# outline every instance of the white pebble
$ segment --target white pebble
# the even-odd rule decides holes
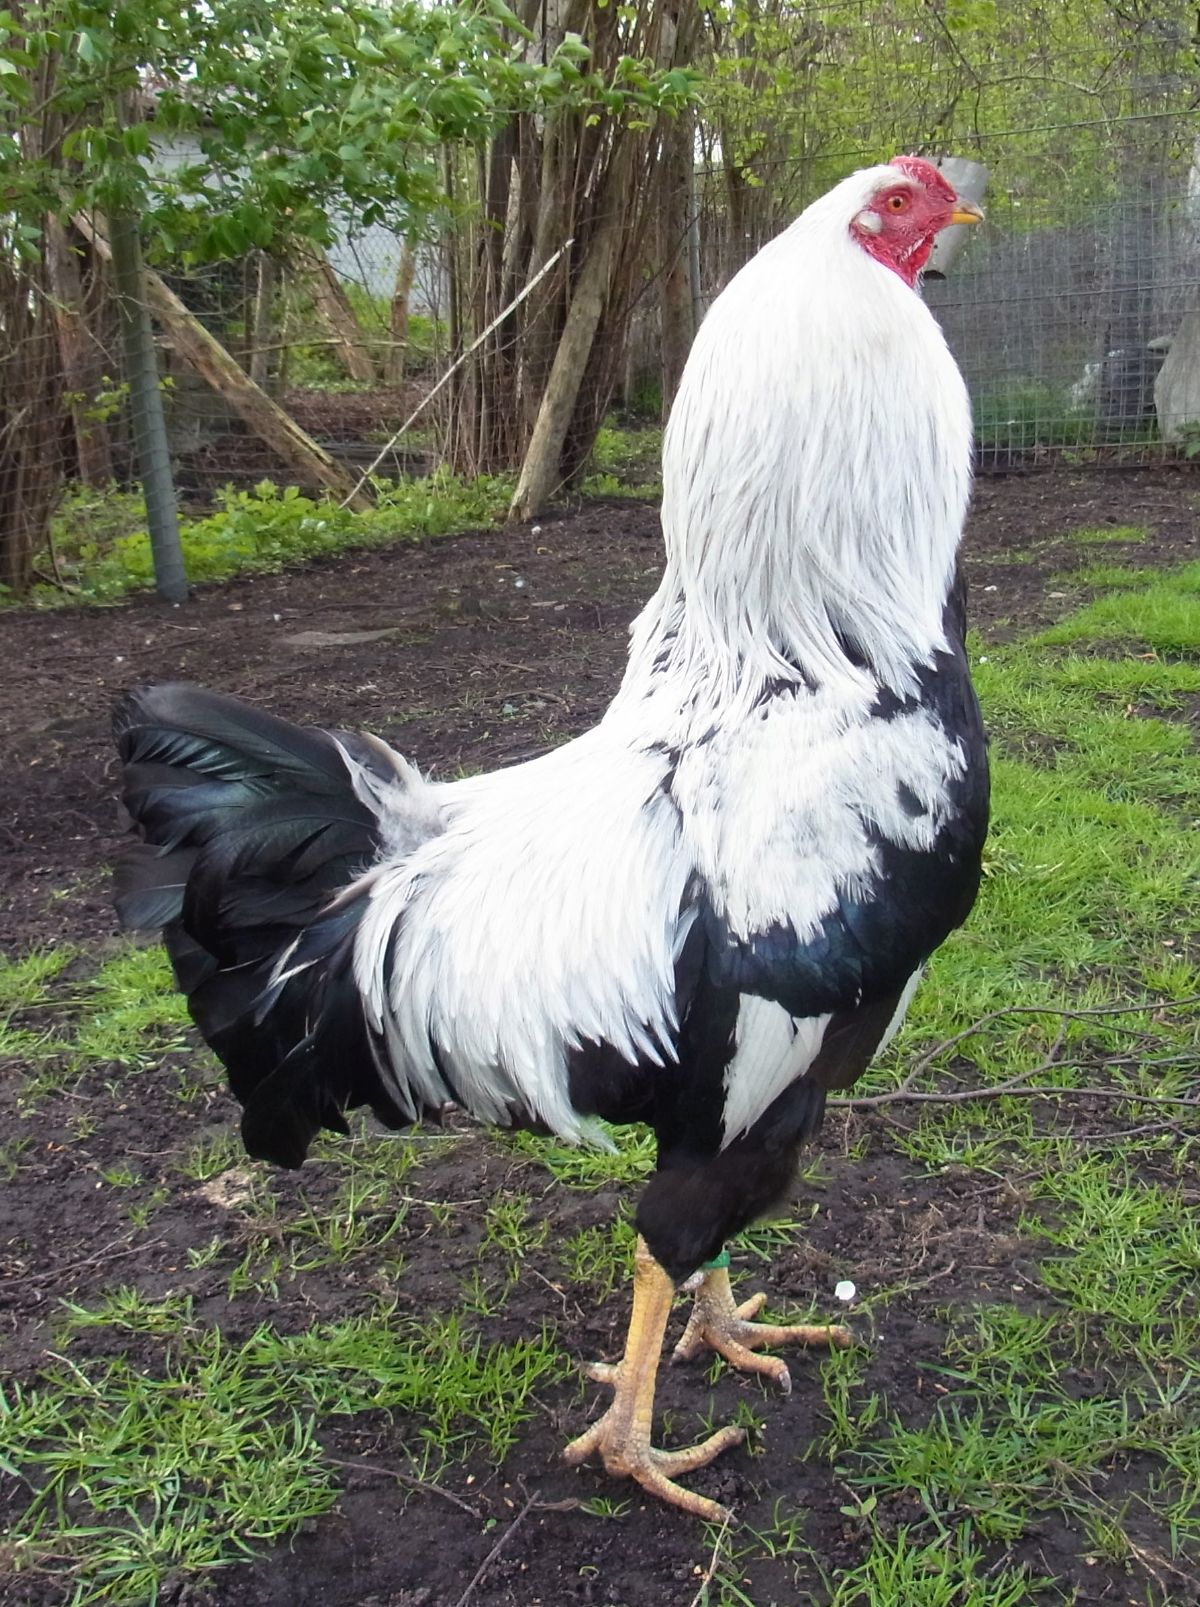
[[[856,1286],[851,1280],[838,1281],[834,1289],[835,1298],[843,1302],[851,1302],[857,1294]]]

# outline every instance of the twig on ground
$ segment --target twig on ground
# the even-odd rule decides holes
[[[510,1542],[531,1511],[562,1511],[575,1510],[580,1504],[574,1500],[551,1503],[540,1502],[535,1495],[527,1495],[523,1506],[486,1556],[462,1594],[455,1603],[455,1607],[464,1607],[500,1553]]]
[[[1200,1111],[1200,1097],[1182,1097],[1140,1093],[1134,1090],[1111,1088],[1107,1089],[1089,1085],[1067,1086],[1032,1084],[1027,1080],[1052,1066],[1070,1065],[1072,1062],[1045,1062],[1028,1072],[997,1085],[942,1092],[924,1092],[901,1088],[880,1095],[828,1100],[829,1107],[870,1108],[901,1102],[942,1104],[989,1100],[999,1097],[1027,1097],[1038,1098],[1087,1097],[1119,1101],[1124,1100],[1155,1106],[1167,1106]]]
[[[1060,1058],[1070,1022],[1093,1018],[1172,1011],[1200,1003],[1200,994],[1176,1000],[1157,1000],[1141,1005],[1099,1006],[1074,1009],[1048,1006],[1011,1006],[987,1013],[968,1027],[932,1046],[918,1057],[899,1085],[885,1093],[829,1099],[828,1107],[855,1110],[878,1108],[900,1103],[954,1104],[1008,1097],[1047,1098],[1086,1097],[1200,1111],[1200,1095],[1186,1097],[1144,1093],[1129,1088],[1088,1085],[1066,1087],[1036,1082],[1043,1072],[1094,1065],[1094,1059]],[[1019,1013],[1060,1017],[1059,1029],[1046,1056],[1037,1064],[997,1084],[947,1090],[918,1090],[913,1086],[933,1062],[998,1019]],[[1099,1061],[1103,1067],[1166,1066],[1190,1063],[1191,1054],[1172,1054],[1145,1058],[1124,1052]],[[1111,1023],[1108,1030],[1146,1041],[1154,1039],[1144,1028]]]
[[[701,1607],[715,1575],[720,1558],[722,1546],[730,1524],[730,1517],[726,1516],[719,1531],[708,1566],[689,1607]]]
[[[89,1256],[63,1266],[56,1266],[42,1273],[12,1280],[15,1284],[22,1282],[36,1286],[51,1282],[106,1260],[113,1260],[135,1253],[140,1254],[160,1246],[166,1242],[162,1238],[131,1246],[118,1239]]]
[[[484,1517],[481,1510],[452,1492],[439,1485],[398,1469],[367,1461],[361,1462],[332,1457],[327,1457],[328,1461],[335,1466],[360,1472],[373,1473],[389,1477],[420,1492],[435,1495],[453,1504],[477,1519]]]

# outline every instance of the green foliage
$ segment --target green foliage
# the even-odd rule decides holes
[[[322,329],[309,296],[303,295],[290,311],[288,327],[301,333],[287,345],[288,385],[330,393],[356,393],[374,386],[350,378],[322,337],[313,344],[307,343],[303,332]],[[430,372],[436,359],[448,350],[447,332],[438,321],[415,312],[409,316],[404,372],[408,378]],[[376,342],[381,346],[390,345],[390,297],[373,295],[352,281],[342,284],[369,348]],[[413,447],[416,429],[405,435],[400,445]]]
[[[705,108],[719,128],[722,153],[772,225],[781,222],[856,166],[904,150],[982,152],[982,161],[995,160],[989,133],[1020,129],[1022,139],[1004,147],[1002,192],[1013,226],[1061,222],[1065,206],[1114,195],[1135,149],[1161,162],[1163,114],[1187,115],[1193,19],[1182,0],[1167,0],[1155,9],[1153,28],[1141,12],[1090,0],[1054,7],[958,0],[932,9],[926,0],[883,0],[883,4],[762,7],[735,0],[707,14],[712,53]],[[1147,121],[1125,125],[1115,139],[1111,119],[1140,116]],[[1186,169],[1188,142],[1181,140],[1179,154]]]
[[[202,518],[181,519],[181,540],[189,579],[194,583],[223,580],[239,573],[269,571],[357,546],[368,546],[490,525],[504,516],[512,492],[512,480],[505,476],[462,478],[443,470],[428,477],[378,485],[377,506],[364,513],[353,512],[326,498],[318,500],[265,480],[248,491],[228,487],[218,495],[216,512]],[[141,500],[121,493],[101,494],[75,494],[54,526],[56,561],[70,592],[44,585],[35,588],[32,603],[48,607],[69,601],[106,602],[153,585],[152,555]]]
[[[985,392],[974,403],[975,435],[980,448],[1024,452],[1040,446],[1073,446],[1091,443],[1095,430],[1092,418],[1071,409],[1065,396],[1046,385],[1031,380],[1022,383],[1010,382],[1001,390]]]
[[[581,486],[585,495],[600,496],[623,495],[657,500],[661,495],[662,430],[656,426],[627,430],[605,425],[599,430],[592,454],[591,470]]]
[[[137,214],[158,251],[189,261],[239,257],[252,247],[277,248],[296,238],[329,243],[335,212],[364,226],[385,221],[399,230],[428,219],[442,201],[436,157],[445,143],[483,141],[511,112],[568,104],[629,118],[684,105],[694,92],[692,77],[626,57],[607,81],[588,71],[589,49],[569,33],[545,63],[527,48],[528,34],[503,0],[475,4],[293,0],[257,10],[225,0],[171,6],[159,0],[129,0],[114,11],[83,0],[35,0],[0,19],[0,172],[14,245],[32,246],[47,211],[63,217],[81,209]],[[144,83],[153,83],[155,141],[175,141],[176,161],[156,161],[149,124],[119,114],[120,101]],[[35,104],[40,120],[48,105],[62,114],[62,132],[32,153],[20,127]]]

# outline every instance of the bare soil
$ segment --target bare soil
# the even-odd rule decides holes
[[[521,527],[357,554],[292,572],[202,589],[184,608],[142,598],[113,608],[0,617],[0,916],[9,952],[66,941],[99,956],[115,941],[106,872],[119,838],[107,717],[116,695],[129,684],[179,677],[219,687],[302,721],[371,729],[440,774],[513,762],[586,729],[603,711],[622,669],[626,625],[655,583],[661,564],[657,512],[643,504],[611,501]],[[461,1468],[445,1481],[460,1503],[402,1487],[386,1470],[408,1466],[402,1417],[356,1418],[328,1432],[329,1453],[351,1463],[336,1509],[260,1560],[168,1592],[167,1600],[202,1607],[454,1607],[530,1495],[535,1501],[469,1593],[470,1607],[689,1606],[708,1562],[709,1544],[698,1524],[612,1483],[595,1467],[570,1472],[557,1453],[597,1407],[602,1391],[569,1384],[548,1391],[504,1468]],[[187,1108],[150,1074],[127,1080],[100,1066],[69,1097],[47,1105],[33,1154],[0,1201],[0,1331],[8,1373],[28,1381],[43,1362],[59,1300],[87,1301],[135,1274],[144,1291],[189,1290],[204,1321],[244,1328],[245,1314],[224,1309],[224,1279],[187,1266],[186,1249],[206,1244],[228,1221],[218,1201],[181,1188],[172,1162],[202,1135],[236,1123],[234,1101],[215,1083]],[[1014,1296],[1031,1264],[1016,1229],[1023,1199],[1020,1182],[984,1190],[977,1175],[916,1178],[889,1144],[886,1124],[838,1117],[827,1124],[819,1180],[802,1186],[799,1210],[812,1230],[756,1271],[779,1307],[829,1299],[834,1276],[896,1289],[883,1331],[862,1334],[873,1356],[867,1386],[918,1419],[934,1386],[949,1307]],[[1195,473],[1163,469],[1014,476],[978,484],[966,548],[975,622],[989,636],[1028,631],[1076,607],[1086,594],[1061,575],[1097,557],[1164,566],[1200,557]],[[766,1421],[756,1454],[731,1452],[689,1482],[761,1528],[780,1502],[807,1512],[805,1533],[832,1573],[860,1558],[864,1540],[832,1468],[813,1446],[824,1430],[816,1368],[798,1356],[787,1400],[727,1372],[713,1386],[699,1369],[665,1370],[659,1400],[683,1439],[709,1408],[724,1422],[745,1396]],[[553,1186],[540,1168],[471,1133],[421,1185],[445,1201],[485,1201],[506,1188],[527,1192],[553,1226],[548,1247],[531,1255],[519,1292],[486,1326],[489,1339],[514,1339],[550,1320],[578,1360],[618,1355],[627,1311],[623,1293],[598,1309],[561,1277],[553,1242],[614,1215],[616,1190],[585,1196]],[[1088,1603],[1127,1603],[1136,1593],[1122,1566],[1082,1557],[1085,1540],[1051,1515],[1014,1552]],[[448,1237],[428,1229],[406,1241],[401,1312],[434,1309],[477,1265],[479,1237],[461,1210]],[[293,1330],[359,1307],[369,1291],[329,1270],[288,1285],[256,1317]],[[135,1156],[146,1182],[170,1185],[170,1201],[135,1234],[96,1175]],[[1087,547],[1061,538],[1074,528],[1146,525],[1144,545]],[[788,1564],[755,1568],[756,1600],[795,1601]],[[633,1499],[621,1522],[604,1521],[560,1503],[598,1494]],[[28,1607],[57,1600],[54,1586],[23,1575],[0,1600]],[[87,1100],[99,1123],[87,1141],[71,1140],[66,1121]],[[18,1067],[0,1082],[0,1132],[10,1133]],[[920,1521],[916,1494],[887,1503],[885,1522]],[[322,1183],[306,1169],[286,1186],[313,1194]],[[865,1159],[846,1153],[866,1136]]]

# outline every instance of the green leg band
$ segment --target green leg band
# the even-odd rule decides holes
[[[716,1257],[702,1264],[700,1270],[704,1272],[730,1268],[730,1255],[728,1249],[724,1248]]]

